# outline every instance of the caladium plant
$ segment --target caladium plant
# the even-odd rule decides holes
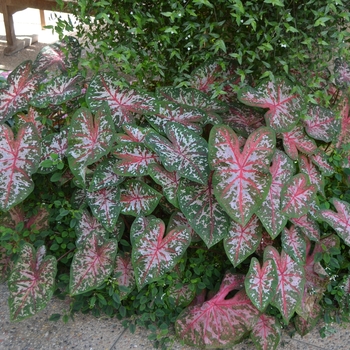
[[[26,61],[9,75],[6,86],[0,90],[0,278],[9,278],[11,318],[17,320],[30,316],[44,307],[56,288],[63,288],[60,274],[56,275],[56,260],[67,262],[71,272],[65,293],[82,298],[108,285],[115,306],[127,303],[139,292],[147,296],[149,286],[170,285],[156,301],[161,305],[163,296],[182,311],[175,324],[178,336],[191,345],[221,348],[231,346],[248,334],[258,349],[268,350],[277,348],[280,337],[280,320],[287,324],[292,319],[302,334],[310,330],[321,313],[319,306],[328,278],[323,276],[322,265],[314,260],[334,243],[328,233],[350,246],[350,206],[347,191],[330,201],[330,179],[343,187],[346,182],[339,173],[344,164],[336,159],[348,158],[349,95],[345,88],[347,69],[344,61],[338,62],[337,94],[331,94],[335,106],[306,105],[300,86],[294,86],[280,77],[274,81],[252,82],[252,87],[239,87],[236,73],[222,71],[224,66],[212,61],[194,71],[188,82],[192,88],[156,87],[155,92],[141,90],[109,72],[98,73],[90,82],[69,71],[77,58],[73,53],[64,56],[69,40],[42,50],[34,64]],[[200,251],[215,255],[213,266],[232,267],[224,276],[224,270],[191,279],[190,271],[193,267],[199,273],[191,258]],[[221,84],[226,94],[217,98],[212,97],[216,84]],[[68,236],[72,238],[69,247],[61,241]],[[181,271],[176,278],[166,276]],[[337,188],[332,197],[342,192]],[[311,290],[318,292],[309,298]],[[53,230],[55,222],[60,229]]]

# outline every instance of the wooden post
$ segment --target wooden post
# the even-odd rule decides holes
[[[41,26],[43,30],[46,25],[45,16],[44,10],[40,10],[40,14]]]

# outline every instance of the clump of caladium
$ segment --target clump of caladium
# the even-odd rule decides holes
[[[178,263],[186,264],[186,250],[198,247],[220,250],[220,259],[229,260],[232,264],[219,289],[212,292],[210,297],[185,309],[175,323],[177,334],[189,345],[225,347],[236,343],[249,335],[258,349],[275,349],[279,342],[281,321],[286,324],[293,318],[302,335],[310,329],[321,314],[318,307],[329,278],[314,256],[338,244],[337,239],[350,246],[350,203],[333,198],[334,208],[320,210],[318,198],[326,199],[324,180],[335,172],[328,160],[327,150],[342,152],[347,149],[346,140],[350,139],[348,108],[307,105],[304,96],[282,77],[240,88],[229,86],[230,81],[237,82],[236,75],[224,72],[213,62],[195,71],[190,82],[192,88],[161,87],[152,92],[139,89],[106,72],[97,74],[91,81],[84,81],[82,77],[69,75],[70,62],[58,44],[42,50],[35,62],[24,62],[8,76],[6,87],[0,90],[0,227],[16,230],[20,222],[35,235],[50,224],[47,213],[53,204],[35,200],[35,209],[24,213],[22,206],[29,201],[37,181],[44,178],[55,184],[57,191],[65,190],[77,214],[74,223],[77,240],[70,250],[73,256],[70,268],[69,295],[74,296],[95,290],[111,277],[118,284],[122,301],[135,288],[140,290],[178,268]],[[13,242],[17,249],[10,250],[7,237],[6,249],[0,248],[0,272],[4,278],[9,275],[11,319],[18,320],[30,316],[44,307],[54,293],[57,259],[46,252],[45,245],[51,245],[49,238],[34,247],[27,236]],[[168,288],[178,305],[187,306],[195,296],[188,287],[175,287],[184,278],[179,271],[179,278]],[[221,100],[210,97],[211,86],[217,79],[228,93]],[[337,63],[339,73],[336,80],[342,88],[348,83],[345,62]],[[342,101],[348,101],[347,91],[342,89]],[[272,316],[272,307],[278,310],[280,317]],[[58,219],[67,214],[63,209]]]

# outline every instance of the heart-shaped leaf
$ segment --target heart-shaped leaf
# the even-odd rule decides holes
[[[314,184],[319,192],[323,195],[325,195],[324,190],[324,179],[321,173],[320,173],[316,167],[312,162],[307,156],[301,155],[299,159],[299,166],[300,172],[301,172],[307,175],[309,179],[311,184]]]
[[[165,225],[163,221],[159,219],[153,219],[146,227],[142,234],[134,242],[132,253],[132,263],[134,268],[137,286],[139,290],[143,288],[146,285],[161,278],[164,274],[172,269],[182,257],[190,243],[190,233],[188,229],[183,226],[178,227],[171,231],[164,237],[165,229]]]
[[[286,224],[288,219],[286,215],[281,212],[281,190],[285,183],[290,180],[295,171],[295,167],[293,162],[283,151],[276,150],[273,157],[270,172],[272,176],[272,182],[265,200],[257,211],[256,213],[264,226],[272,238],[278,237],[278,235]]]
[[[275,247],[269,246],[264,250],[264,261],[271,259],[276,263],[278,278],[278,283],[274,297],[271,303],[274,306],[281,312],[283,318],[287,324],[298,305],[301,301],[304,289],[305,276],[303,267],[298,264],[287,255],[282,249],[281,256],[278,252]]]
[[[251,332],[250,337],[258,350],[275,350],[280,342],[281,332],[281,327],[279,323],[275,317],[264,315],[266,314],[261,314],[258,319]]]
[[[270,82],[263,83],[256,88],[249,87],[243,88],[240,92],[238,97],[241,102],[247,105],[264,108],[268,108],[269,110],[265,115],[266,124],[272,128],[277,132],[285,132],[291,130],[296,123],[298,122],[302,108],[301,109],[303,103],[301,97],[297,94],[292,92],[292,86],[284,79],[278,79],[274,82],[268,81]]]
[[[243,226],[237,222],[231,221],[231,225],[229,226],[227,236],[224,240],[224,247],[227,255],[231,262],[235,267],[243,261],[250,255],[254,253],[258,246],[260,242],[261,238],[261,224],[257,216],[253,215],[250,220],[247,224]]]
[[[201,241],[200,237],[193,229],[184,215],[181,211],[176,211],[170,216],[167,228],[167,232],[169,232],[178,226],[183,226],[187,227],[190,231],[191,235],[191,240],[192,242],[196,242]]]
[[[211,167],[214,171],[213,180],[214,193],[219,203],[233,219],[243,225],[247,224],[252,215],[261,205],[266,196],[271,183],[271,175],[269,172],[269,165],[275,149],[275,135],[272,129],[264,127],[260,128],[252,133],[247,140],[241,154],[240,150],[240,146],[238,137],[232,129],[223,125],[218,126],[214,126],[210,133],[209,142],[209,160]]]
[[[337,233],[344,241],[350,247],[350,204],[344,201],[334,198],[333,197],[332,202],[336,210],[336,213],[332,210],[321,210],[320,215]]]
[[[319,169],[323,174],[325,176],[331,176],[334,172],[335,171],[333,167],[330,164],[328,160],[328,157],[325,152],[324,152],[319,149],[317,149],[317,150],[314,154],[310,155],[310,157],[313,163],[317,165]]]
[[[318,224],[317,221],[312,218],[309,214],[306,214],[298,218],[291,218],[290,220],[295,226],[299,227],[306,237],[308,237],[310,240],[317,241],[320,239],[320,229]]]
[[[144,141],[146,134],[152,130],[151,128],[143,128],[136,125],[129,124],[125,124],[121,126],[123,130],[126,134],[118,133],[116,136],[116,141],[119,145],[119,143],[132,142],[138,142],[142,143]]]
[[[121,300],[126,298],[131,291],[135,288],[136,284],[134,271],[132,266],[131,257],[129,253],[123,253],[121,252],[117,254],[115,266],[113,274],[119,277],[116,277],[116,281],[118,284],[120,296]],[[128,291],[127,293],[126,288]]]
[[[282,246],[283,250],[296,262],[300,265],[304,265],[306,258],[306,243],[303,236],[298,228],[292,225],[289,229],[285,227],[282,232],[282,238],[281,236]]]
[[[54,289],[55,278],[57,270],[57,260],[52,256],[45,256],[46,252],[45,246],[41,246],[35,251],[34,247],[28,243],[24,243],[19,252],[20,257],[11,274],[8,281],[8,285],[10,294],[9,297],[10,317],[12,321],[18,321],[33,315],[44,308],[53,295]]]
[[[178,199],[181,211],[185,216],[194,230],[199,235],[209,248],[219,242],[226,236],[229,224],[229,218],[217,201],[214,196],[212,181],[212,173],[210,174],[208,184],[204,185],[197,184],[186,180],[181,181],[178,192]]]
[[[121,207],[121,212],[126,215],[131,215],[136,217],[140,215],[150,215],[157,206],[162,195],[158,192],[143,182],[138,180],[128,180],[123,183],[121,189],[120,203]]]
[[[94,233],[86,238],[85,244],[80,247],[75,254],[71,265],[69,291],[71,295],[77,295],[99,287],[110,274],[113,270],[115,258],[117,251],[117,241],[113,239],[109,240],[104,240]]]
[[[146,228],[150,223],[152,220],[156,219],[156,217],[152,215],[148,215],[150,216],[140,216],[136,217],[131,226],[130,231],[130,240],[132,245],[134,245],[134,243],[139,236],[142,235]]]
[[[23,201],[32,191],[34,186],[31,176],[38,169],[40,158],[40,143],[36,128],[31,122],[20,127],[15,138],[10,127],[5,124],[0,125],[0,210],[6,211]]]
[[[146,145],[148,146],[156,152],[160,158],[165,169],[170,172],[177,171],[180,176],[198,183],[204,184],[208,181],[209,169],[207,157],[208,157],[208,148],[207,143],[204,139],[182,125],[177,123],[167,123],[166,128],[166,132],[168,139],[154,132],[149,133],[146,137]]]
[[[86,166],[93,164],[103,156],[109,153],[113,144],[114,136],[114,126],[109,113],[108,109],[105,105],[99,109],[94,116],[91,113],[87,108],[82,108],[76,111],[72,118],[68,139],[69,146],[67,152],[69,165],[72,172],[77,178],[80,185],[85,186],[85,178]]]

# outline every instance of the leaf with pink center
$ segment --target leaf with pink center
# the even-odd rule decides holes
[[[196,293],[194,289],[190,288],[190,284],[183,284],[179,282],[181,281],[175,281],[173,285],[172,285],[168,288],[167,293],[168,297],[173,300],[176,307],[179,307],[184,308],[190,304],[193,300],[195,297]]]
[[[20,111],[28,109],[28,106],[35,93],[38,89],[41,76],[37,74],[32,74],[31,70],[32,66],[32,61],[24,61],[14,70],[10,74],[7,79],[7,84],[4,89],[0,89],[0,123],[3,123],[15,114]]]
[[[146,285],[163,277],[165,273],[174,268],[185,252],[191,241],[189,230],[183,226],[178,227],[171,231],[164,237],[165,229],[165,225],[163,221],[159,219],[153,219],[146,227],[142,234],[134,241],[132,253],[132,262],[134,269],[136,281],[139,291]]]
[[[316,152],[317,148],[316,143],[304,133],[302,126],[295,126],[291,131],[282,133],[283,143],[284,149],[288,156],[294,160],[298,160],[298,151],[307,154],[312,154]]]
[[[238,97],[241,102],[247,105],[255,107],[266,108],[270,110],[265,113],[265,119],[267,126],[269,126],[277,132],[285,132],[291,130],[298,121],[300,119],[303,102],[301,97],[297,94],[293,92],[290,84],[284,80],[279,79],[274,82],[269,81],[262,84],[255,88],[249,87],[243,88],[240,92]]]
[[[121,252],[117,254],[116,259],[115,267],[113,271],[113,275],[116,276],[116,281],[118,284],[119,291],[121,300],[126,298],[130,292],[134,289],[136,285],[135,276],[132,264],[130,253],[125,253]]]
[[[342,88],[346,88],[350,86],[350,65],[342,58],[336,58],[334,62],[334,67],[335,79],[336,85]]]
[[[251,332],[250,337],[258,350],[275,350],[280,342],[281,332],[281,327],[277,319],[272,316],[268,316],[264,314],[261,314],[258,320],[254,326]]]
[[[132,245],[134,245],[134,243],[137,239],[138,237],[142,235],[146,228],[150,223],[152,220],[156,219],[156,217],[152,215],[148,215],[150,216],[140,216],[136,217],[131,226],[130,231],[130,240]]]
[[[275,306],[281,313],[286,324],[293,315],[295,310],[301,301],[304,289],[305,277],[304,268],[295,262],[283,249],[280,255],[273,246],[269,246],[265,249],[264,256],[264,261],[271,259],[275,262],[277,270],[278,282],[274,298],[271,302],[271,305]]]
[[[164,169],[160,164],[155,163],[148,166],[148,173],[156,183],[162,186],[163,193],[167,200],[173,205],[178,208],[179,206],[177,195],[179,184],[180,186],[180,180],[181,178],[176,171],[170,172]]]
[[[40,144],[38,135],[35,127],[31,122],[20,127],[15,138],[10,127],[5,124],[0,125],[0,210],[6,211],[23,201],[32,191],[34,186],[31,175],[37,171],[40,160]]]
[[[293,161],[283,152],[279,150],[276,150],[272,159],[272,164],[270,167],[270,172],[272,176],[272,182],[267,194],[266,198],[256,212],[265,229],[266,229],[272,238],[277,237],[287,222],[288,218],[281,210],[281,190],[285,183],[291,179],[295,171],[295,167]]]
[[[178,226],[183,226],[187,227],[190,231],[191,235],[191,240],[192,242],[196,242],[201,241],[201,239],[199,235],[195,232],[189,223],[184,214],[180,211],[176,211],[170,216],[167,228],[167,232],[169,232]]]
[[[204,185],[197,184],[186,180],[181,181],[178,191],[178,199],[181,211],[184,214],[191,226],[202,239],[209,248],[222,240],[227,234],[230,221],[227,215],[215,198],[212,183],[212,173],[210,174],[208,184]]]
[[[118,78],[108,73],[103,73],[101,72],[95,76],[91,82],[87,91],[87,102],[92,111],[96,112],[106,101],[110,109],[112,120],[117,127],[120,127],[124,124],[132,124],[137,118],[136,113],[154,112],[154,97],[149,93],[138,91],[134,89],[125,87],[125,83],[118,82]]]
[[[215,197],[231,218],[243,225],[247,224],[251,217],[258,209],[266,197],[270,186],[272,177],[269,171],[269,165],[275,149],[275,135],[272,129],[264,127],[258,129],[249,136],[241,154],[239,140],[234,131],[227,126],[221,125],[212,127],[209,139],[209,161],[211,168],[215,171],[213,177],[213,184]]]
[[[330,165],[327,154],[319,149],[314,153],[315,154],[310,155],[310,157],[313,163],[317,166],[324,176],[329,176],[333,175],[334,171],[335,171],[333,167]]]
[[[9,294],[10,319],[13,321],[18,321],[34,315],[45,307],[53,295],[55,280],[57,269],[57,260],[52,256],[45,256],[46,249],[43,245],[35,251],[34,247],[30,244],[24,243],[19,252],[19,259],[14,268],[8,280]]]
[[[308,179],[307,175],[300,173],[291,178],[284,186],[281,192],[281,208],[282,213],[288,216],[288,218],[297,218],[307,213],[309,210],[310,203],[313,201],[316,194],[316,185],[310,185]]]
[[[121,209],[120,198],[121,200],[120,189],[117,187],[111,187],[103,188],[97,191],[93,192],[87,192],[87,200],[93,214],[101,223],[107,231],[112,232],[115,228]]]
[[[231,127],[234,131],[246,137],[248,137],[252,132],[260,127],[265,125],[264,117],[261,113],[251,108],[247,107],[243,105],[235,105],[230,107],[229,112],[224,114],[222,117],[224,123]]]
[[[94,171],[92,179],[89,186],[89,191],[92,192],[108,187],[114,187],[120,185],[124,181],[124,177],[121,176],[115,173],[115,161],[112,159],[106,159],[100,163]]]
[[[337,140],[336,147],[339,148],[350,143],[350,100],[348,94],[347,94],[342,93],[340,97],[338,97],[337,105],[335,108],[340,115],[341,126],[340,129],[340,133],[337,138]]]
[[[81,91],[83,86],[83,77],[78,75],[71,77],[64,75],[59,75],[61,76],[56,76],[49,82],[44,85],[33,97],[30,102],[30,104],[38,108],[45,108],[51,105],[60,105],[77,97],[81,95]]]
[[[324,108],[320,106],[313,106],[309,108],[309,109],[306,117],[304,121],[305,129],[308,135],[315,139],[324,141],[325,142],[331,142],[338,134],[340,130],[340,120],[336,118],[336,116],[332,110]]]
[[[295,226],[299,227],[306,237],[307,237],[311,240],[315,241],[319,241],[320,237],[320,229],[318,224],[317,221],[312,218],[310,214],[305,214],[298,218],[291,218],[290,220]]]
[[[241,340],[243,336],[251,330],[256,322],[258,317],[258,312],[242,289],[231,298],[226,299],[227,295],[234,290],[241,289],[243,285],[244,276],[228,273],[225,277],[217,294],[209,300],[201,304],[186,308],[178,317],[175,324],[176,335],[183,340],[186,344],[193,346],[210,348],[229,347],[234,345]]]
[[[253,215],[248,223],[244,226],[238,223],[231,220],[231,224],[228,228],[228,231],[223,241],[226,254],[235,268],[236,267],[249,256],[254,253],[258,246],[260,242],[261,238],[261,231],[262,229],[261,224],[257,216]]]
[[[264,262],[261,268],[259,261],[255,257],[251,257],[249,270],[245,278],[245,289],[251,301],[254,305],[259,311],[263,312],[269,304],[274,296],[277,286],[277,273],[276,266],[273,260],[268,259]]]
[[[208,159],[208,147],[207,143],[204,139],[182,125],[178,123],[168,123],[166,127],[166,132],[168,139],[154,132],[149,133],[146,137],[146,145],[156,152],[160,158],[165,169],[170,172],[176,171],[180,176],[198,183],[204,184],[207,182],[209,173]]]
[[[310,183],[315,185],[317,189],[323,196],[325,195],[324,190],[324,179],[322,175],[318,170],[314,164],[312,162],[307,156],[301,155],[299,158],[299,166],[300,172],[305,174],[309,177]]]
[[[67,152],[69,165],[70,169],[77,179],[80,185],[85,186],[86,167],[94,163],[111,150],[114,139],[114,126],[109,113],[108,109],[105,105],[99,109],[94,116],[91,113],[87,108],[82,108],[76,111],[72,118],[70,128],[68,139],[68,148]]]
[[[296,227],[293,224],[289,229],[285,227],[282,232],[281,240],[282,242],[282,247],[285,252],[296,262],[300,265],[304,265],[306,258],[306,243],[304,238],[300,230]]]
[[[125,134],[120,133],[116,134],[116,141],[119,145],[119,143],[132,142],[137,142],[141,143],[144,141],[146,134],[152,130],[153,129],[146,127],[148,128],[144,128],[136,125],[129,124],[126,124],[122,125],[122,128],[125,133]]]
[[[120,203],[121,207],[121,212],[126,215],[131,215],[136,217],[140,215],[146,216],[151,214],[157,206],[159,202],[162,195],[144,182],[137,180],[128,180],[123,183],[121,189]]]
[[[333,197],[332,202],[336,210],[336,212],[332,210],[321,210],[320,217],[325,221],[336,231],[340,238],[342,238],[347,245],[350,246],[350,204],[344,201],[334,198]]]
[[[122,176],[143,176],[147,175],[149,165],[155,163],[159,162],[159,157],[155,153],[150,150],[144,145],[140,143],[132,142],[127,143],[119,144],[113,150],[112,154],[118,159],[115,165],[115,172]]]
[[[108,240],[104,240],[94,233],[87,237],[84,244],[75,253],[71,266],[70,275],[69,292],[72,296],[84,293],[100,286],[108,276],[112,273],[118,245],[116,240],[112,239]]]

